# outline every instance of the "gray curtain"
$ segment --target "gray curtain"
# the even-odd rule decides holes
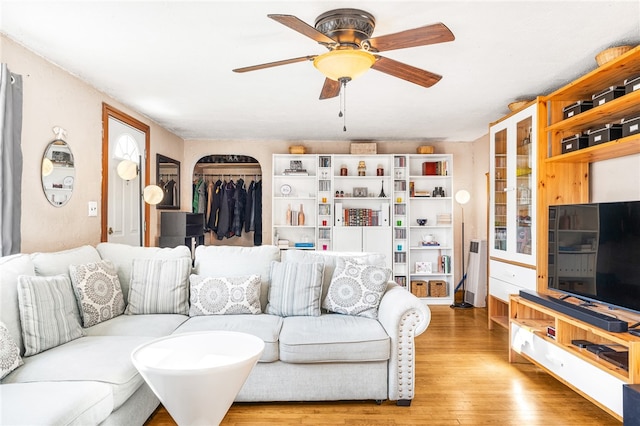
[[[22,113],[23,96],[22,89],[22,76],[10,72],[7,65],[3,63],[0,68],[0,232],[1,236],[0,240],[1,250],[3,256],[20,252],[21,248],[21,186],[23,164],[21,148]]]

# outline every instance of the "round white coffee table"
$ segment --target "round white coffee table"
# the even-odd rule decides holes
[[[222,331],[177,334],[157,339],[136,348],[130,356],[134,365],[173,418],[180,425],[216,425],[220,423],[264,350],[264,342],[259,338],[245,333]]]

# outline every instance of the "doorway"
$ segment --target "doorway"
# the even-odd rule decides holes
[[[149,207],[143,202],[140,189],[149,181],[149,162],[150,130],[149,126],[122,112],[108,105],[103,103],[102,180],[102,192],[101,241],[145,246],[149,246],[149,233],[148,226],[150,214]],[[127,181],[120,178],[116,170],[119,163],[124,160],[130,160],[138,165],[138,172],[135,178]]]

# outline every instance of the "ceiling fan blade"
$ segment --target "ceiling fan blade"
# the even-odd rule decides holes
[[[341,83],[332,79],[326,78],[319,98],[320,100],[332,98],[336,97],[340,94]]]
[[[379,56],[376,56],[377,59],[372,68],[376,70],[413,83],[425,87],[430,87],[438,82],[443,76],[399,62],[395,60]]]
[[[392,50],[440,43],[445,42],[452,41],[456,38],[451,31],[442,23],[434,24],[373,38],[363,41],[363,44],[369,44],[373,51],[382,52]]]
[[[256,65],[245,67],[233,69],[234,72],[241,73],[263,69],[278,66],[290,64],[300,62],[313,60],[317,55],[311,55],[307,56],[294,58],[278,61],[272,62]]]
[[[324,44],[334,44],[337,42],[308,24],[293,15],[273,14],[269,14],[268,17],[318,42]]]

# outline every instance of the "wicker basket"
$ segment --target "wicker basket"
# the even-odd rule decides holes
[[[289,147],[289,153],[292,154],[304,154],[306,153],[306,149],[304,146],[300,145],[294,145]]]
[[[440,280],[429,280],[428,284],[429,290],[429,297],[447,297],[447,288],[446,281]]]
[[[532,101],[530,100],[522,100],[518,101],[515,101],[508,104],[508,107],[510,111],[514,112],[520,109],[530,102]]]
[[[624,45],[624,46],[611,47],[602,51],[595,56],[595,59],[598,65],[601,66],[610,61],[618,57],[627,52],[633,48],[633,46]]]
[[[419,146],[417,149],[417,153],[420,154],[432,154],[436,151],[435,150],[433,146]]]
[[[411,283],[411,292],[417,297],[427,297],[428,295],[428,284],[426,281],[418,280],[412,280]]]

